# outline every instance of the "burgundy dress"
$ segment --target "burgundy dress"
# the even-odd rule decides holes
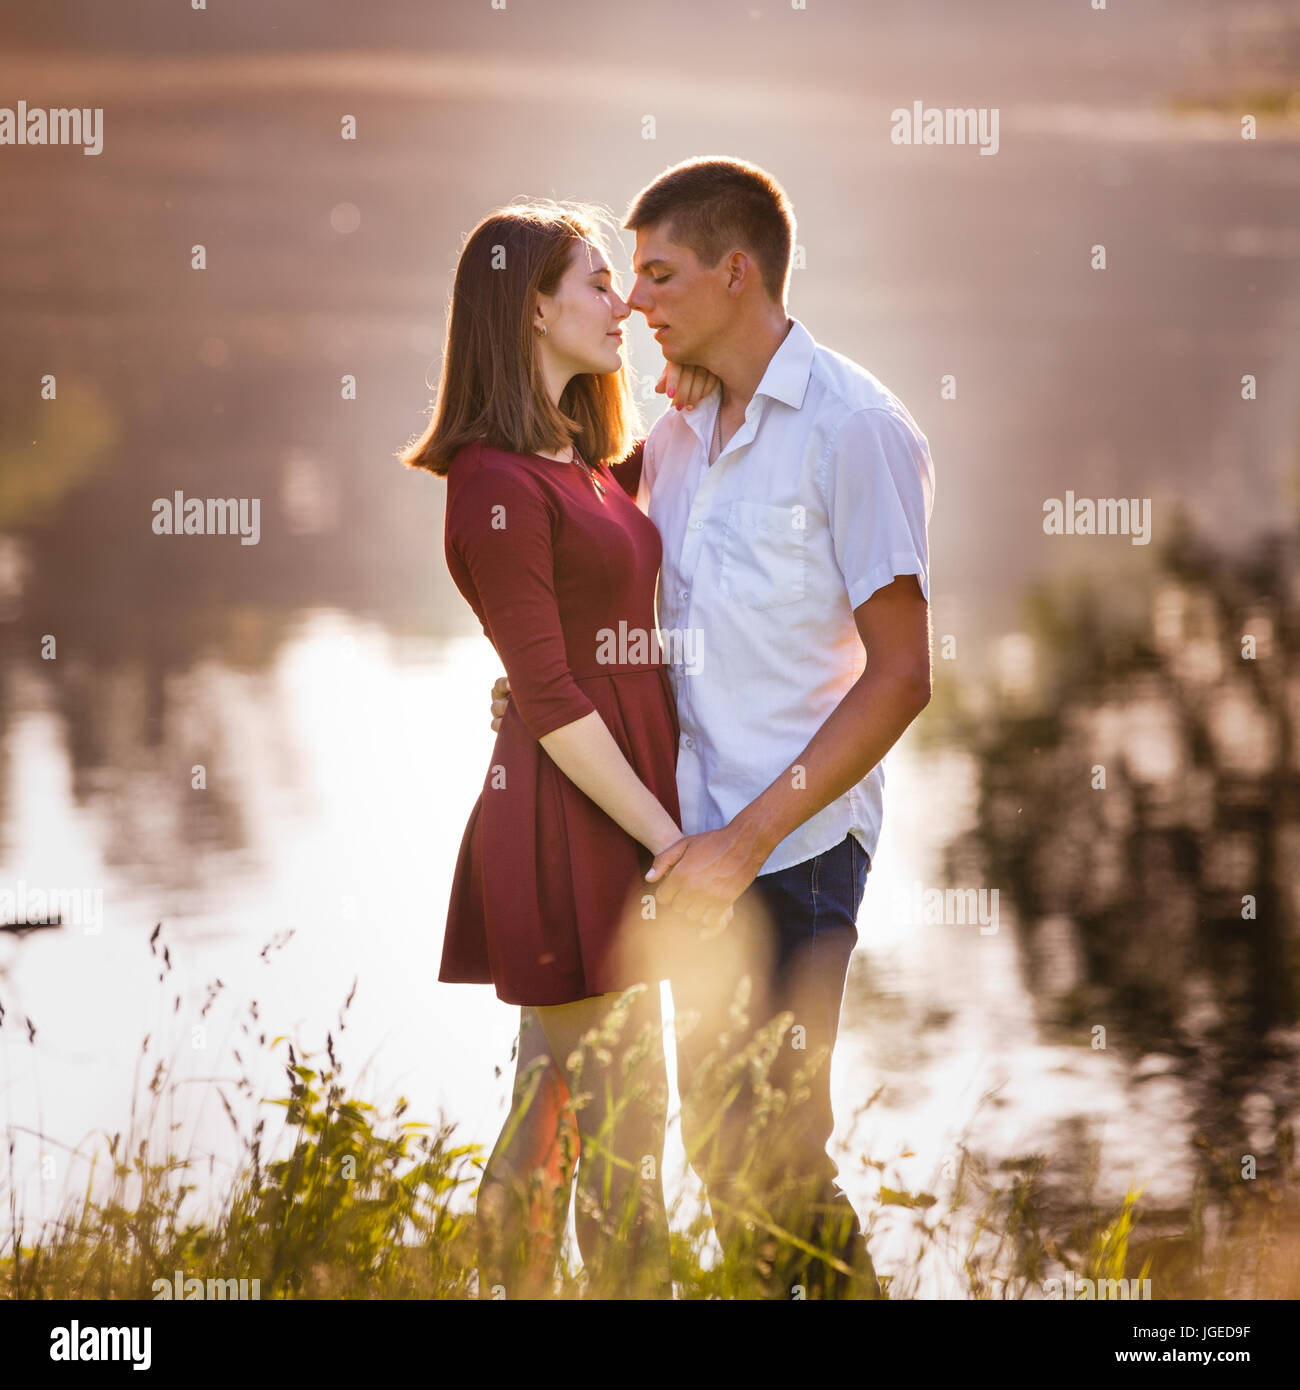
[[[557,768],[537,740],[548,733],[597,710],[636,774],[680,825],[675,767],[680,728],[655,623],[654,600],[662,547],[656,527],[634,503],[644,441],[616,469],[597,469],[605,493],[599,494],[585,466],[496,449],[480,442],[463,447],[449,464],[444,548],[451,573],[502,661],[512,691],[480,793],[464,831],[450,896],[439,981],[493,984],[499,999],[517,1005],[554,1005],[624,988],[647,976],[632,977],[619,941],[653,887],[643,881],[653,857]],[[641,651],[632,646],[637,632],[644,634]]]

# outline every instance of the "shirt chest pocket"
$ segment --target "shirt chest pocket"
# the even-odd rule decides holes
[[[746,607],[760,611],[796,602],[804,598],[806,581],[806,528],[797,525],[797,509],[745,501],[731,502],[725,525],[719,580],[724,594]]]

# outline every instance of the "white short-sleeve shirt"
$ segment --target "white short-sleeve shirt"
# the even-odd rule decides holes
[[[706,456],[720,402],[716,391],[688,413],[669,408],[651,429],[645,448],[638,502],[656,524],[664,544],[656,611],[681,725],[677,770],[683,830],[687,835],[723,827],[792,764],[863,671],[867,662],[852,611],[898,575],[914,574],[929,602],[928,525],[935,477],[927,440],[900,401],[872,373],[817,343],[796,318],[770,361],[739,428],[711,467]],[[765,874],[805,861],[854,834],[868,855],[874,856],[882,821],[884,763],[780,841],[759,871]]]

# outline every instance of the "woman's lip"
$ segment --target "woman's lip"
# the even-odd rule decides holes
[[[623,337],[621,331],[618,331],[607,334],[607,336],[613,336],[620,339]]]

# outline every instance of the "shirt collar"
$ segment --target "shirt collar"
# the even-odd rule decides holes
[[[791,324],[786,335],[769,361],[753,397],[768,396],[796,409],[801,407],[806,393],[817,345],[809,332],[797,318],[790,316]],[[713,409],[703,416],[699,410],[684,415],[685,420],[702,443],[711,435],[720,400],[720,393],[714,396]]]
[[[754,396],[769,396],[797,409],[802,405],[810,376],[816,345],[810,334],[800,321],[791,316],[791,327],[771,358]]]

